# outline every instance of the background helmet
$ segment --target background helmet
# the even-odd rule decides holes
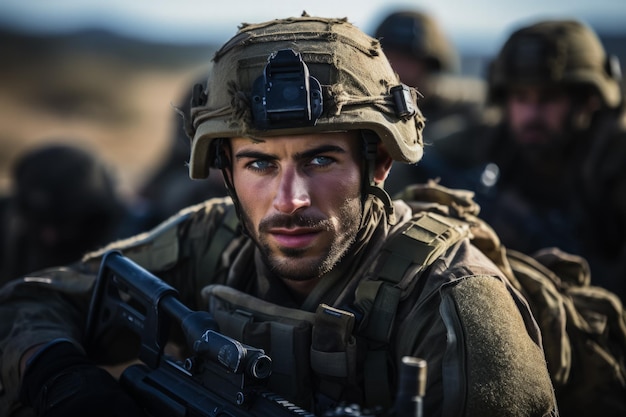
[[[498,102],[504,99],[507,87],[513,84],[540,84],[574,86],[587,86],[593,88],[599,95],[607,107],[614,108],[621,104],[620,68],[617,57],[607,55],[597,35],[589,28],[580,22],[568,20],[540,22],[520,29],[514,32],[505,43],[496,59],[492,62],[489,75],[489,99]]]
[[[244,24],[235,36],[214,55],[206,87],[197,91],[192,102],[188,130],[193,139],[190,163],[190,178],[203,178],[208,176],[209,168],[219,166],[214,139],[242,136],[260,137],[321,132],[357,130],[371,130],[379,137],[394,160],[410,163],[416,163],[422,156],[422,138],[423,118],[417,106],[417,91],[401,84],[382,52],[379,42],[368,36],[345,20],[305,16],[256,24]]]
[[[445,72],[456,73],[459,69],[459,57],[455,48],[446,36],[438,23],[434,18],[427,14],[415,11],[399,11],[390,14],[382,21],[375,31],[374,36],[379,39],[384,50],[392,50],[411,55],[417,59],[425,61],[433,72]]]

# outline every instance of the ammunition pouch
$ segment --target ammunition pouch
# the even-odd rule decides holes
[[[318,308],[316,313],[283,307],[267,302],[227,286],[219,285],[210,285],[203,289],[202,296],[218,324],[221,332],[246,344],[263,349],[273,359],[272,372],[268,387],[271,391],[279,392],[291,401],[303,407],[322,409],[328,408],[341,400],[352,400],[359,395],[356,373],[356,340],[352,333],[355,322],[354,314],[322,304]],[[311,397],[312,392],[316,393],[316,398]]]

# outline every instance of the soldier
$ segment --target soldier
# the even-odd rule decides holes
[[[140,218],[134,214],[117,193],[114,178],[104,163],[87,151],[72,145],[51,143],[28,151],[17,159],[13,172],[13,191],[7,200],[2,221],[4,229],[1,258],[0,283],[19,277],[28,272],[77,261],[88,251],[94,250],[116,239],[141,232]]]
[[[417,107],[417,91],[400,83],[376,41],[343,19],[304,16],[246,25],[215,54],[206,86],[195,91],[187,126],[193,138],[189,170],[191,178],[206,178],[214,168],[222,171],[231,198],[213,200],[184,210],[152,232],[109,245],[178,288],[182,301],[194,310],[209,307],[223,332],[252,346],[261,347],[275,360],[268,388],[318,415],[342,401],[390,410],[396,392],[398,363],[405,354],[422,358],[429,363],[424,415],[508,416],[556,416],[555,400],[537,326],[524,300],[495,265],[469,241],[464,225],[445,215],[412,210],[404,201],[392,202],[382,186],[393,162],[415,163],[421,158],[423,118]],[[71,267],[34,273],[3,288],[0,296],[3,321],[0,334],[3,392],[0,403],[1,411],[32,406],[38,415],[74,415],[88,408],[91,414],[138,415],[132,401],[109,375],[89,361],[81,340],[94,277],[103,251],[91,254]],[[134,351],[132,342],[102,339],[100,345],[119,361]]]
[[[424,131],[425,153],[418,166],[405,165],[394,167],[387,181],[386,189],[393,195],[408,185],[434,178],[440,178],[440,183],[449,187],[467,188],[475,185],[472,181],[475,176],[469,169],[468,156],[472,149],[463,145],[470,142],[452,143],[448,138],[457,132],[466,130],[479,122],[486,95],[486,86],[483,80],[460,75],[460,59],[456,49],[436,20],[427,13],[411,10],[401,10],[389,14],[376,28],[374,36],[379,39],[387,57],[403,83],[419,89],[421,96],[419,102],[420,108],[427,121]]]
[[[480,196],[481,216],[494,228],[505,246],[528,253],[550,246],[556,246],[566,251],[583,256],[589,261],[594,282],[618,294],[622,300],[626,299],[626,159],[626,137],[619,63],[615,57],[607,54],[595,33],[588,27],[577,21],[541,21],[519,29],[509,37],[491,66],[489,80],[489,101],[503,110],[501,121],[475,137],[487,138],[487,160],[499,178],[488,197]]]

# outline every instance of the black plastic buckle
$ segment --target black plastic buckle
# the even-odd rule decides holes
[[[391,88],[390,91],[393,97],[396,108],[396,113],[397,117],[403,120],[407,120],[411,118],[416,114],[416,110],[413,101],[410,89],[407,85],[401,84]]]
[[[262,74],[253,83],[251,104],[253,123],[256,128],[261,130],[301,126],[314,126],[323,111],[323,105],[321,85],[317,79],[309,75],[309,71],[300,54],[291,49],[283,49],[270,56]]]

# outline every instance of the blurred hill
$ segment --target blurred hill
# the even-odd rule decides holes
[[[154,171],[169,149],[179,118],[171,104],[179,105],[194,81],[204,74],[216,45],[206,44],[183,45],[152,43],[123,37],[106,31],[92,30],[66,34],[40,36],[0,29],[0,54],[2,61],[0,68],[0,192],[6,191],[10,185],[8,176],[12,163],[19,154],[44,142],[57,141],[77,143],[95,151],[111,166],[118,179],[121,192],[132,192]]]
[[[12,163],[19,154],[34,146],[54,140],[78,143],[94,150],[111,165],[119,180],[121,191],[130,194],[146,180],[163,160],[171,144],[179,119],[171,104],[179,105],[195,81],[204,75],[217,45],[210,42],[203,44],[164,44],[124,37],[108,31],[92,30],[53,35],[39,35],[0,28],[0,138],[0,194],[10,187],[8,175]],[[460,50],[466,75],[484,77],[487,64],[492,57],[476,42],[471,51]],[[626,32],[604,32],[600,26],[596,28],[607,50],[619,57],[623,68],[626,61]]]

